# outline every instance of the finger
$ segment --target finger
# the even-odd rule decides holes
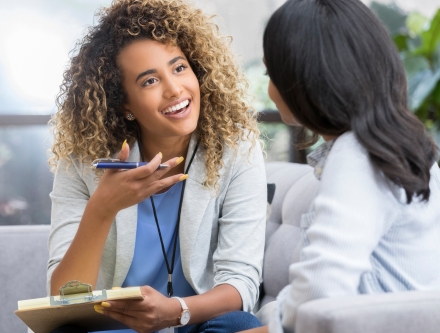
[[[112,318],[124,324],[129,327],[133,327],[136,321],[135,317],[125,313],[114,311],[108,308],[103,308],[98,305],[96,306],[95,307],[95,311],[102,314]]]
[[[150,166],[151,162],[147,165],[139,168],[137,169],[140,169],[136,175],[139,179],[149,177],[153,175],[154,173],[154,179],[159,179],[168,172],[175,167],[180,164],[184,161],[184,157],[175,157],[161,164],[164,164],[170,166],[167,168],[158,170],[159,164],[152,164],[151,169],[142,169]]]
[[[125,162],[128,159],[130,150],[128,143],[127,145],[127,140],[125,140],[122,145],[121,149],[117,156],[118,159]],[[120,169],[106,169],[104,173],[112,174],[120,171]]]
[[[128,143],[127,145],[127,140],[125,140],[122,145],[121,149],[117,157],[119,159],[124,162],[128,159],[130,150],[129,147]]]
[[[148,177],[155,173],[159,166],[161,162],[162,156],[163,155],[159,152],[149,163],[133,170],[131,170],[133,176],[137,179]]]
[[[175,175],[157,180],[146,186],[146,197],[150,196],[166,188],[170,187],[175,184],[188,178],[188,174],[177,174],[179,175]]]
[[[137,311],[141,310],[143,300],[117,300],[115,301],[106,301],[101,303],[101,306],[116,311],[124,313],[127,313],[131,311]]]

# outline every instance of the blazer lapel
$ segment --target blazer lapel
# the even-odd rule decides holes
[[[121,286],[125,279],[131,265],[133,259],[135,247],[137,224],[137,219],[138,205],[134,205],[122,210],[117,214],[115,219],[116,223],[116,231],[117,235],[116,248],[116,253],[115,272],[113,282],[113,286]],[[140,156],[137,143],[136,142],[131,150],[128,161],[133,162],[139,161]]]

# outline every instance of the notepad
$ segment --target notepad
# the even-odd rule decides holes
[[[94,305],[107,300],[142,300],[143,298],[140,287],[133,287],[104,290],[91,291],[91,286],[77,281],[70,281],[60,289],[60,295],[41,298],[18,301],[18,309],[14,313],[35,333],[47,333],[56,328],[66,325],[74,325],[82,328],[88,331],[101,331],[108,330],[127,329],[125,325],[107,316],[97,313],[94,309]]]

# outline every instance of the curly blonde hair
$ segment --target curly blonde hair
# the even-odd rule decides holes
[[[183,0],[115,0],[110,7],[100,10],[98,24],[90,28],[87,34],[78,44],[79,49],[71,61],[70,67],[66,70],[57,100],[58,111],[51,120],[54,143],[52,147],[53,156],[48,160],[53,171],[60,160],[72,155],[80,157],[82,162],[102,157],[109,157],[118,152],[124,139],[132,146],[139,136],[139,126],[135,121],[131,122],[125,119],[123,106],[126,101],[126,95],[123,89],[121,74],[116,62],[117,56],[124,47],[133,41],[142,38],[152,39],[165,44],[178,46],[186,56],[199,82],[201,98],[201,110],[196,130],[201,146],[206,149],[205,162],[207,173],[206,186],[216,186],[225,145],[237,149],[238,139],[256,140],[259,134],[255,112],[247,103],[247,82],[233,59],[229,44],[230,39],[222,36],[217,25],[212,22],[210,17]]]

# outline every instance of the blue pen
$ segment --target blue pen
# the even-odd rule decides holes
[[[140,167],[145,165],[149,163],[147,162],[123,162],[118,159],[109,159],[104,158],[100,159],[97,159],[92,162],[92,166],[95,168],[102,169],[132,169]],[[158,170],[169,168],[169,165],[161,164],[160,164],[158,168]]]

